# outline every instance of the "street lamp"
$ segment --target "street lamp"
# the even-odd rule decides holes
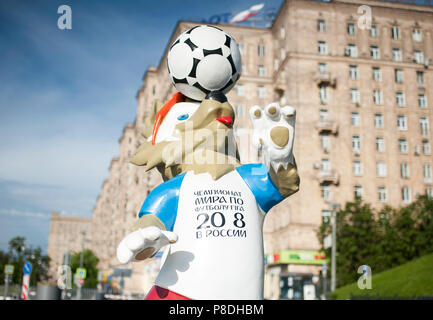
[[[331,291],[334,291],[336,288],[336,240],[337,236],[336,232],[337,226],[337,211],[340,207],[339,203],[333,202],[331,206],[332,210],[332,233],[331,264]]]
[[[86,232],[85,231],[81,231],[82,239],[81,249],[80,260],[80,268],[83,268],[84,258],[84,245]],[[78,287],[77,296],[77,300],[80,300],[81,298],[81,293],[82,287],[81,283]]]

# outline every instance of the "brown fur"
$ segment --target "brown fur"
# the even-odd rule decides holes
[[[229,139],[233,139],[233,143],[235,144],[232,132],[226,125],[219,122],[215,119],[222,116],[231,116],[234,121],[234,114],[232,106],[227,102],[221,103],[214,100],[204,100],[200,105],[196,112],[190,118],[184,122],[180,123],[176,126],[180,133],[178,137],[180,141],[164,141],[154,145],[149,141],[145,141],[139,148],[130,163],[145,167],[146,171],[156,167],[160,172],[165,181],[181,173],[192,170],[197,174],[207,172],[211,174],[213,179],[217,179],[240,165],[239,156],[237,149],[231,151],[232,155],[228,154],[227,149]],[[146,128],[142,135],[146,138],[150,137],[153,126],[155,115],[162,106],[160,102],[156,102],[153,107],[150,115],[145,120],[145,124]],[[200,163],[197,159],[206,159],[205,163]]]

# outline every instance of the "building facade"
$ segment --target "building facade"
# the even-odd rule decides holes
[[[284,105],[289,104],[297,109],[296,135],[294,149],[301,181],[300,191],[270,211],[264,225],[265,253],[269,255],[265,280],[265,297],[270,298],[313,298],[318,296],[318,284],[324,260],[316,232],[322,221],[330,218],[332,203],[343,205],[358,195],[377,209],[387,204],[396,207],[410,203],[419,194],[433,194],[431,145],[432,141],[433,71],[433,7],[378,1],[336,0],[325,2],[309,0],[285,0],[271,28],[257,28],[227,25],[217,25],[233,36],[240,45],[243,73],[237,84],[226,96],[236,111],[235,132],[241,150],[241,161],[245,163],[259,161],[260,155],[250,147],[248,109],[255,105],[264,106],[274,101]],[[148,68],[143,77],[143,84],[137,93],[137,114],[135,122],[126,126],[120,139],[120,155],[112,160],[108,177],[94,208],[92,222],[93,238],[92,245],[101,260],[100,265],[104,271],[117,266],[116,247],[135,220],[141,205],[149,192],[162,181],[156,171],[145,173],[143,168],[130,165],[129,161],[143,140],[144,122],[156,99],[167,101],[175,91],[169,80],[166,67],[167,47],[163,53],[158,66]],[[146,290],[156,274],[144,271],[152,269],[142,262],[131,264],[134,276],[125,285],[132,290]],[[182,33],[198,23],[182,21],[178,23],[168,42],[172,43]],[[370,9],[371,19],[365,19],[368,9],[358,10],[363,5]]]
[[[51,213],[50,224],[50,230],[48,242],[48,256],[51,258],[49,272],[51,276],[57,279],[58,266],[67,263],[68,255],[75,252],[81,252],[83,243],[85,248],[90,248],[92,239],[92,218],[86,218],[66,216],[62,216],[58,213]]]

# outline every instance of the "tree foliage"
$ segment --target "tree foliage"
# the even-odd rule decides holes
[[[422,255],[433,252],[433,199],[426,196],[420,196],[417,200],[408,206],[396,209],[387,206],[378,211],[372,209],[370,205],[358,199],[353,202],[349,202],[337,212],[337,240],[336,244],[337,254],[336,260],[337,272],[337,283],[338,287],[357,281],[360,276],[357,272],[358,267],[362,265],[368,265],[374,274],[397,266]],[[323,221],[317,234],[322,244],[325,237],[332,234],[332,226],[331,221]],[[327,256],[331,258],[331,248],[324,249]]]
[[[26,246],[26,239],[23,237],[15,237],[9,241],[9,247],[7,252],[0,251],[0,283],[3,284],[5,279],[4,270],[6,264],[12,264],[14,267],[14,273],[12,276],[12,283],[17,284],[22,284],[23,270],[25,262],[32,262],[32,271],[30,275],[30,285],[35,286],[38,282],[47,280],[49,278],[48,271],[50,258],[46,255],[44,255],[40,247],[35,248]]]
[[[85,249],[83,259],[83,266],[86,270],[86,278],[83,287],[86,288],[96,288],[98,283],[97,277],[98,273],[97,265],[99,260],[95,254],[89,249]],[[72,255],[71,260],[71,270],[73,274],[76,274],[76,270],[80,267],[81,252],[77,252]]]

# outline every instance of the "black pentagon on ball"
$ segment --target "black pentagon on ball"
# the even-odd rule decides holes
[[[214,54],[223,55],[222,50],[223,49],[220,48],[212,50],[203,49],[203,55],[206,56],[212,54]]]
[[[233,84],[233,81],[230,79],[227,83],[221,90],[222,91],[223,91],[228,87]]]
[[[187,39],[183,42],[188,45],[191,49],[193,51],[197,48],[199,47],[193,43],[190,38]]]
[[[189,34],[193,31],[193,30],[201,26],[195,26],[193,27],[184,33]]]
[[[204,88],[197,82],[193,84],[193,86],[199,89],[206,94],[210,93],[210,90]]]
[[[229,49],[230,48],[231,40],[231,39],[227,34],[226,36],[225,47],[226,45]]]
[[[236,68],[233,60],[231,55],[230,54],[227,58],[231,66],[232,70],[232,77],[236,72]]]
[[[178,79],[173,76],[172,75],[173,82],[176,83],[183,83],[188,84],[188,82],[186,78],[180,79]]]
[[[193,58],[193,65],[190,72],[188,76],[191,77],[196,77],[196,72],[197,66],[200,61],[199,59],[195,58]]]
[[[173,47],[180,42],[180,39],[177,39],[172,45],[169,50],[172,50]]]

